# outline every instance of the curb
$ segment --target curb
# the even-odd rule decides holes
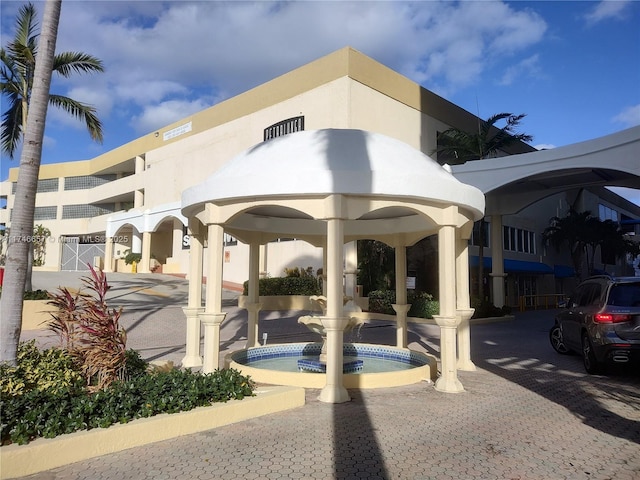
[[[232,400],[226,403],[217,403],[207,407],[200,407],[190,411],[173,414],[162,414],[152,417],[134,420],[126,424],[117,424],[105,429],[93,429],[62,435],[52,439],[39,438],[26,445],[9,445],[0,447],[1,479],[20,477],[48,470],[72,463],[138,446],[200,432],[261,416],[299,407],[305,405],[305,391],[302,387],[258,387],[255,397],[247,397],[242,400]]]

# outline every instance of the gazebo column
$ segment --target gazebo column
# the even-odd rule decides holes
[[[397,347],[402,348],[407,348],[407,314],[411,305],[407,304],[406,269],[406,246],[398,244],[395,248],[395,265],[396,287],[396,303],[391,305],[396,313],[396,337]]]
[[[504,272],[503,249],[503,245],[502,241],[503,235],[502,215],[491,215],[491,241],[492,263],[492,267],[490,275],[492,278],[492,299],[495,306],[501,308],[505,303],[504,278],[506,276]]]
[[[113,237],[107,236],[105,240],[105,250],[104,259],[103,272],[112,272],[113,270],[112,266],[113,260]]]
[[[456,393],[465,391],[457,376],[456,331],[459,320],[456,314],[456,254],[455,227],[452,221],[447,225],[442,225],[438,233],[439,281],[440,310],[439,315],[433,317],[440,327],[441,333],[440,349],[441,353],[441,375],[435,383],[435,390],[450,393]],[[445,212],[446,218],[450,218],[446,213],[451,213],[452,220],[457,212],[457,207],[448,207],[449,212]]]
[[[466,371],[475,371],[476,367],[471,360],[470,349],[470,326],[469,321],[474,311],[470,306],[469,277],[468,238],[457,238],[456,243],[456,313],[459,320],[458,333],[457,337],[458,341],[458,360],[457,365],[458,369]]]
[[[345,273],[345,292],[347,296],[351,297],[351,300],[346,304],[345,309],[349,311],[360,311],[356,303],[357,291],[356,292],[357,284],[357,244],[355,240],[345,245],[345,258],[344,262],[345,266],[344,275]]]
[[[142,240],[141,259],[140,264],[138,267],[137,272],[142,273],[150,273],[151,242],[151,232],[144,231],[142,235]]]
[[[259,312],[261,308],[259,301],[259,287],[260,265],[260,245],[256,242],[250,242],[249,263],[248,296],[246,306],[248,316],[247,339],[246,348],[250,348],[259,346]]]
[[[204,309],[202,306],[202,280],[203,258],[203,240],[202,236],[199,232],[199,226],[196,220],[191,220],[189,227],[190,239],[189,262],[188,305],[183,310],[186,317],[186,353],[181,363],[183,367],[187,368],[202,367],[202,358],[200,355],[200,335],[201,325],[199,316],[203,313]]]
[[[323,248],[323,262],[321,280],[322,278],[322,295],[326,297],[327,295],[327,268],[328,246],[326,240],[325,240]]]
[[[208,229],[208,263],[205,310],[200,316],[201,321],[204,326],[204,346],[203,373],[210,373],[219,368],[220,336],[220,326],[226,315],[222,310],[222,292],[223,242],[224,228],[217,224],[209,224]]]
[[[343,300],[343,281],[344,220],[340,218],[328,218],[327,225],[327,308],[325,317],[320,318],[326,332],[327,359],[326,370],[326,384],[318,397],[320,401],[328,403],[342,403],[351,400],[343,383],[343,354],[344,330],[349,319],[344,317]],[[341,196],[335,196],[330,199],[334,212],[340,209],[341,203]]]

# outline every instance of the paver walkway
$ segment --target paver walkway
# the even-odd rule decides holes
[[[333,406],[317,401],[318,391],[308,390],[305,407],[212,430],[92,459],[27,477],[41,480],[76,479],[320,479],[499,479],[540,480],[549,479],[632,480],[640,478],[640,374],[629,369],[616,369],[607,376],[590,376],[584,373],[579,356],[558,356],[549,345],[547,337],[553,311],[518,313],[514,321],[472,326],[472,358],[479,369],[475,372],[458,372],[466,391],[459,394],[442,394],[426,383],[404,387],[374,390],[349,390],[353,401]],[[137,303],[132,300],[128,314],[130,346],[143,348],[147,357],[180,359],[184,352],[184,315],[166,299],[184,298],[184,281],[157,275],[154,290],[175,293],[148,303],[145,308],[133,309]],[[233,349],[243,347],[242,314],[228,300],[229,318],[222,335],[224,348]],[[273,340],[307,335],[302,331],[297,332],[294,313],[284,313],[284,319],[263,321]],[[410,337],[412,347],[434,352],[438,347],[438,329],[429,325],[412,326]],[[369,338],[396,338],[393,330],[386,322],[376,322],[361,333]]]

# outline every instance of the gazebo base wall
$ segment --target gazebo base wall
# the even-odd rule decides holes
[[[435,381],[437,377],[437,361],[435,357],[419,352],[413,352],[414,355],[419,355],[424,357],[426,364],[405,370],[376,373],[363,373],[351,374],[347,373],[343,374],[344,387],[348,389],[363,389],[384,388],[408,385],[418,383],[422,381]],[[239,370],[245,375],[249,375],[255,382],[274,385],[293,386],[315,389],[323,389],[326,384],[326,374],[306,372],[290,372],[253,367],[236,361],[233,357],[246,351],[240,350],[229,354],[225,358],[225,367]],[[270,345],[274,349],[298,348],[302,349],[305,344]],[[381,345],[371,345],[367,347],[379,347],[386,350],[407,353],[407,349],[398,349],[394,347]]]

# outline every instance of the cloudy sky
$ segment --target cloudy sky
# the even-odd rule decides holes
[[[94,105],[104,125],[104,144],[94,144],[80,123],[60,111],[49,109],[43,163],[88,159],[244,91],[345,46],[351,46],[484,119],[498,112],[526,113],[521,131],[533,135],[532,145],[543,148],[566,145],[640,125],[640,2],[634,1],[416,1],[285,1],[281,2],[157,1],[63,1],[57,51],[85,51],[103,60],[106,70],[103,74],[75,76],[71,79],[53,78],[52,91]],[[23,1],[2,0],[0,37],[3,47],[13,34],[16,14]],[[1,180],[6,178],[8,169],[19,163],[2,156]],[[41,15],[44,3],[33,2]]]

